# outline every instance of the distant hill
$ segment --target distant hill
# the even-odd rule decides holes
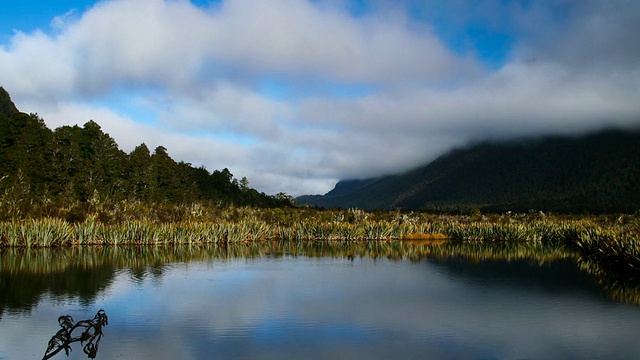
[[[472,208],[479,208],[486,211],[526,211],[533,209],[548,211],[575,213],[588,212],[598,213],[619,212],[634,212],[640,209],[640,131],[606,130],[580,137],[551,137],[504,142],[487,142],[451,151],[430,163],[405,173],[369,179],[340,181],[330,193],[320,196],[302,196],[297,199],[298,203],[324,207],[375,209],[393,209],[398,208],[449,211],[467,211]]]

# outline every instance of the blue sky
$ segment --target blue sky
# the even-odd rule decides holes
[[[640,2],[620,0],[358,0],[180,0],[24,1],[6,0],[0,13],[0,82],[22,111],[38,113],[51,128],[95,120],[128,152],[143,141],[151,148],[164,145],[174,158],[213,170],[228,167],[236,177],[248,177],[253,187],[271,194],[282,191],[295,195],[330,191],[339,179],[367,177],[407,170],[425,163],[447,151],[473,141],[541,135],[582,133],[608,126],[639,127],[640,47],[635,35],[640,33]]]
[[[2,35],[4,39],[11,36],[14,29],[29,32],[38,28],[44,29],[49,27],[49,24],[54,17],[65,13],[72,9],[76,8],[82,10],[88,5],[92,5],[95,1],[78,0],[60,1],[53,2],[44,0],[37,1],[3,0],[2,19],[0,23]]]

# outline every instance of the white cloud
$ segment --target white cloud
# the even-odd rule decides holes
[[[227,167],[238,177],[247,176],[253,186],[270,194],[284,191],[294,194],[327,192],[337,179],[371,176],[405,170],[434,158],[452,147],[485,138],[588,131],[608,125],[632,127],[640,124],[640,106],[636,100],[640,91],[640,46],[633,35],[640,31],[640,5],[622,1],[536,1],[528,4],[491,1],[425,2],[427,18],[450,19],[449,31],[463,31],[468,24],[480,21],[490,30],[508,33],[514,40],[512,50],[498,69],[482,69],[479,60],[466,54],[454,53],[439,35],[448,33],[403,11],[400,3],[381,0],[363,15],[353,17],[340,1],[228,0],[205,9],[184,0],[106,0],[80,14],[72,12],[54,19],[52,32],[17,33],[0,51],[0,80],[22,110],[37,112],[52,126],[96,120],[127,152],[143,141],[152,148],[163,144],[174,158],[215,169]],[[143,123],[107,99],[130,98],[128,106],[137,106],[153,120]],[[287,91],[274,95],[263,82],[276,81]],[[336,95],[343,85],[364,89],[363,93]]]
[[[215,138],[200,136],[196,133],[190,135],[170,131],[170,129],[137,123],[132,119],[119,115],[104,107],[98,107],[73,103],[63,103],[41,108],[46,115],[45,122],[49,128],[53,129],[66,125],[76,125],[81,126],[89,120],[94,120],[101,126],[103,131],[111,135],[125,152],[130,152],[138,145],[144,142],[152,152],[156,146],[163,146],[167,148],[169,153],[174,159],[189,162],[196,166],[205,165],[209,170],[220,169],[231,164],[241,163],[248,155],[248,150],[236,143]],[[25,103],[23,108],[31,108],[44,105],[40,103],[33,104]]]
[[[32,34],[16,33],[7,49],[0,49],[0,76],[6,88],[18,97],[38,98],[42,100],[55,99],[58,95],[67,93],[72,90],[75,73],[71,65],[73,59],[68,54],[57,42],[38,30]]]
[[[428,30],[413,32],[408,29],[405,21],[393,18],[369,17],[355,20],[345,12],[328,7],[319,8],[306,1],[289,1],[277,0],[266,2],[258,0],[225,1],[220,11],[215,15],[216,35],[214,42],[218,47],[215,52],[227,61],[238,62],[245,68],[260,72],[275,72],[305,76],[329,77],[337,81],[394,82],[414,80],[433,81],[445,79],[456,71],[471,71],[472,67],[451,55],[437,38]]]
[[[250,89],[227,82],[220,82],[209,88],[203,88],[200,94],[196,96],[180,98],[178,93],[172,104],[170,112],[162,115],[166,122],[178,128],[195,129],[214,131],[222,130],[262,138],[273,138],[277,136],[279,120],[285,121],[293,115],[293,108],[286,102],[268,99]]]
[[[287,1],[231,0],[208,12],[185,1],[137,0],[100,2],[75,21],[73,17],[60,17],[54,21],[58,30],[53,37],[39,33],[16,36],[10,49],[3,54],[12,59],[32,59],[38,64],[43,52],[47,54],[46,78],[39,77],[40,87],[14,91],[29,93],[61,87],[75,90],[76,94],[101,94],[119,85],[159,85],[181,88],[194,86],[202,76],[231,76],[223,71],[230,69],[245,75],[283,74],[294,77],[325,78],[340,82],[360,81],[365,82],[440,81],[458,72],[471,72],[475,66],[467,60],[462,61],[451,55],[440,41],[429,31],[412,32],[403,21],[380,18],[355,19],[333,8],[319,8],[306,1]],[[29,77],[36,66],[20,61],[3,72]],[[13,85],[17,79],[7,85]]]

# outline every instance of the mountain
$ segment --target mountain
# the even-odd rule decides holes
[[[10,117],[19,112],[15,105],[12,101],[10,97],[8,92],[2,87],[0,87],[0,114]]]
[[[486,142],[451,151],[428,164],[404,173],[361,180],[346,180],[338,182],[334,189],[322,196],[303,196],[296,199],[300,204],[324,207],[375,209],[393,209],[397,208],[442,211],[467,211],[473,207],[488,211],[527,211],[531,209],[569,213],[592,212],[596,213],[633,212],[640,209],[640,131],[627,131],[610,129],[578,137],[551,137],[500,142]]]

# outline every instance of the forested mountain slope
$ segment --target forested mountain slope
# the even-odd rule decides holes
[[[633,212],[640,209],[640,131],[606,130],[580,137],[552,137],[504,142],[487,142],[451,151],[429,164],[405,173],[371,179],[340,181],[333,190],[323,196],[307,196],[298,198],[298,202],[324,207],[355,207],[367,209],[389,209],[396,208],[452,211],[457,210],[465,211],[475,207],[489,211],[525,211],[532,209],[561,212]]]
[[[89,121],[82,126],[64,126],[51,131],[37,115],[19,112],[4,89],[0,87],[0,217],[7,215],[6,207],[28,211],[30,204],[47,202],[55,206],[66,206],[70,203],[87,201],[91,199],[104,201],[135,200],[147,203],[165,203],[174,204],[201,201],[219,205],[243,205],[265,207],[290,206],[288,196],[269,196],[248,187],[246,179],[239,181],[226,169],[210,172],[203,167],[194,167],[188,163],[174,161],[168,154],[166,148],[159,146],[152,152],[143,142],[128,154],[121,150],[113,139],[94,121]]]

